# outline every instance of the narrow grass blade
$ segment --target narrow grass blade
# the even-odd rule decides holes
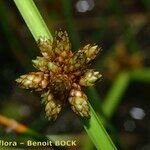
[[[127,87],[129,84],[129,80],[130,80],[129,76],[127,72],[123,72],[119,74],[117,78],[114,82],[111,88],[108,93],[108,94],[105,99],[105,100],[102,105],[102,110],[104,114],[106,117],[111,118],[112,115],[114,111],[114,109],[115,111],[120,101],[122,96],[127,88]]]
[[[102,113],[101,108],[101,106],[102,102],[100,97],[95,87],[89,87],[86,91],[86,93],[91,104],[96,112],[100,114]]]
[[[14,0],[15,3],[26,23],[31,32],[34,37],[36,41],[40,38],[38,37],[44,36],[50,39],[52,39],[52,36],[48,29],[39,12],[33,1],[34,0]]]
[[[150,68],[141,68],[143,69],[138,69],[130,71],[129,72],[129,73],[131,80],[136,81],[150,83]]]
[[[115,150],[116,148],[108,135],[103,126],[101,122],[97,116],[91,105],[89,103],[90,108],[90,112],[91,118],[89,120],[82,118],[80,118],[81,122],[83,123],[84,127],[88,134],[91,139],[95,145],[98,150]]]

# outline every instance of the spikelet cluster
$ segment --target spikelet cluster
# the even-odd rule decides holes
[[[41,96],[42,102],[45,106],[46,116],[50,119],[56,119],[59,113],[66,102],[70,103],[72,109],[77,115],[88,118],[90,117],[89,112],[89,108],[86,94],[82,91],[81,87],[84,86],[84,87],[89,86],[93,86],[97,80],[101,77],[101,74],[93,69],[88,69],[88,65],[96,56],[100,49],[99,49],[97,45],[92,45],[88,44],[74,53],[71,50],[71,46],[67,32],[65,30],[64,32],[60,30],[55,32],[54,40],[52,41],[44,37],[42,37],[38,40],[37,44],[41,52],[42,56],[38,56],[35,60],[32,60],[34,67],[40,71],[36,72],[31,72],[27,74],[20,76],[16,81],[21,88],[29,89],[33,89],[41,92]]]
[[[129,53],[124,43],[120,41],[121,42],[116,43],[115,47],[113,48],[115,48],[115,52],[109,56],[107,56],[107,57],[104,61],[104,66],[106,71],[105,73],[105,77],[106,77],[110,80],[112,80],[117,77],[117,76],[120,72],[124,70],[135,69],[141,68],[143,65],[143,55],[139,52]]]

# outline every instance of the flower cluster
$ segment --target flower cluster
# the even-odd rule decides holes
[[[56,119],[63,106],[68,100],[70,104],[72,109],[76,114],[80,116],[90,118],[89,112],[89,108],[86,95],[81,89],[82,86],[93,86],[96,81],[101,77],[101,74],[93,69],[88,69],[88,65],[90,61],[94,59],[99,51],[100,50],[97,45],[92,45],[88,44],[74,53],[71,50],[71,46],[67,32],[65,30],[64,32],[60,30],[61,31],[56,31],[53,41],[50,40],[44,37],[42,37],[38,40],[37,44],[43,57],[38,57],[34,60],[32,60],[34,67],[40,71],[36,72],[31,72],[27,74],[20,76],[16,81],[21,88],[29,89],[33,89],[37,91],[41,92],[41,96],[42,102],[45,106],[46,116],[50,119]]]
[[[129,53],[126,46],[123,42],[119,41],[121,42],[116,43],[115,47],[114,48],[114,53],[113,53],[108,56],[107,57],[104,61],[104,65],[103,63],[105,70],[105,77],[110,80],[114,80],[120,72],[124,70],[135,69],[141,68],[143,65],[143,55],[139,52]]]

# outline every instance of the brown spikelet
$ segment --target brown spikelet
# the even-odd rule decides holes
[[[100,50],[100,48],[96,45],[90,46],[92,45],[88,44],[87,45],[83,47],[80,51],[84,53],[86,56],[86,63],[88,63],[92,60],[95,59],[95,58]]]
[[[20,78],[16,79],[16,81],[21,88],[30,89],[35,89],[36,91],[40,91],[46,88],[49,83],[49,75],[47,74],[42,73],[44,72],[30,72],[30,73],[20,76]]]
[[[61,110],[61,103],[58,102],[58,100],[55,100],[54,97],[50,92],[50,91],[47,92],[41,95],[42,99],[42,103],[46,104],[45,105],[45,109],[46,115],[50,121],[51,118],[52,119],[56,119],[58,115]]]
[[[32,60],[33,64],[33,66],[37,69],[41,71],[46,72],[48,71],[48,61],[49,63],[48,59],[47,59],[44,57],[38,57],[34,60]]]
[[[91,69],[87,70],[83,76],[82,75],[79,81],[80,85],[85,86],[93,86],[96,81],[101,78],[102,75],[98,72],[93,70],[94,69]]]
[[[89,118],[89,108],[87,100],[87,96],[83,93],[78,85],[77,85],[73,88],[72,88],[71,92],[70,90],[69,102],[71,105],[72,110],[78,115],[84,117]]]
[[[41,54],[46,58],[53,59],[55,58],[55,54],[52,47],[52,43],[51,40],[50,40],[45,37],[40,37],[38,41],[37,40],[37,44],[40,50],[41,50]]]
[[[83,67],[86,61],[86,56],[83,52],[79,51],[75,53],[74,54],[69,60],[68,65],[67,67],[66,65],[65,71],[70,72],[71,71],[75,71]]]

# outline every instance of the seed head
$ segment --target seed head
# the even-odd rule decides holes
[[[101,77],[100,73],[92,69],[88,69],[88,65],[96,56],[100,49],[99,49],[97,45],[92,45],[88,44],[74,53],[71,50],[71,46],[68,35],[66,31],[56,31],[53,41],[50,40],[44,37],[42,37],[38,40],[37,44],[41,52],[42,56],[38,57],[34,60],[32,60],[34,67],[40,71],[38,72],[33,72],[20,76],[16,81],[21,88],[30,89],[34,89],[41,92],[42,103],[46,106],[45,107],[46,116],[50,119],[56,119],[64,104],[68,101],[71,105],[72,110],[78,115],[83,117],[90,118],[89,112],[89,108],[88,104],[87,97],[80,87],[85,86],[93,86],[97,80]]]
[[[115,49],[114,53],[109,56],[108,55],[106,59],[105,59],[103,64],[106,71],[105,72],[105,77],[109,79],[110,80],[111,80],[115,79],[120,72],[124,70],[135,69],[141,68],[143,65],[143,57],[142,53],[139,52],[129,53],[126,46],[123,42],[119,41],[121,42],[116,43],[115,47],[114,51]]]

